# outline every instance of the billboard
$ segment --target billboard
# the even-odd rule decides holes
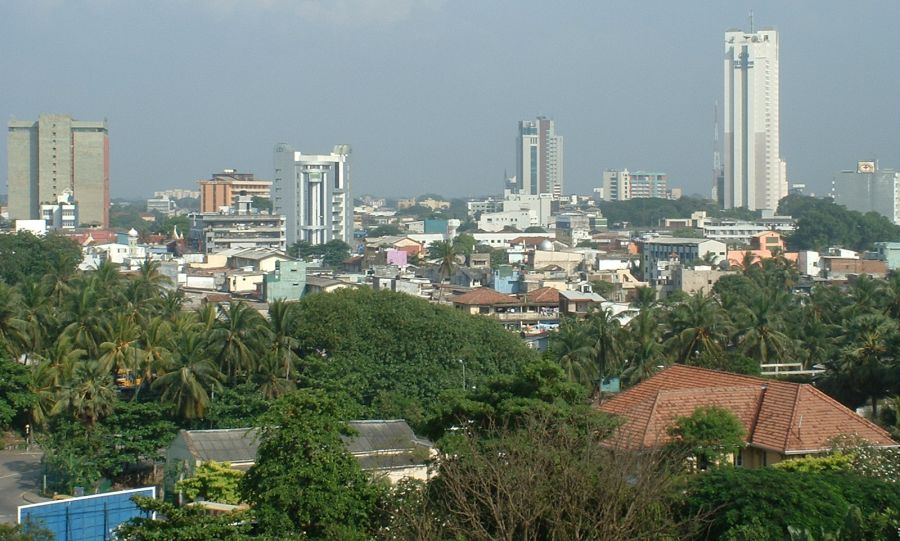
[[[18,508],[18,524],[28,522],[38,525],[51,531],[56,541],[106,541],[114,538],[112,534],[119,525],[135,517],[147,515],[130,500],[134,496],[156,497],[156,487],[147,487],[113,492],[20,506]]]

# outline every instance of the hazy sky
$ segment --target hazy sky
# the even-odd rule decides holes
[[[833,172],[854,166],[856,160],[876,156],[884,167],[900,167],[900,32],[900,2],[893,0],[725,1],[363,0],[0,0],[0,117],[32,120],[42,112],[60,112],[85,120],[108,118],[111,144],[111,189],[113,197],[145,196],[155,189],[196,186],[196,180],[229,166],[272,178],[272,146],[283,141],[307,153],[328,153],[336,143],[352,144],[353,194],[401,195],[436,192],[451,196],[500,192],[504,170],[514,171],[516,121],[541,114],[554,118],[565,141],[565,191],[586,193],[597,185],[604,168],[661,169],[688,193],[708,193],[711,179],[714,100],[723,101],[723,33],[729,27],[746,27],[748,10],[754,9],[756,26],[772,26],[781,31],[781,150],[792,182],[805,182],[820,193],[828,189]],[[6,144],[0,150],[0,169],[6,177]]]

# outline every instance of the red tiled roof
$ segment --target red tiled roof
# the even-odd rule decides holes
[[[601,404],[599,410],[621,416],[625,421],[613,437],[613,445],[629,448],[655,447],[668,441],[667,430],[678,417],[690,415],[698,406],[716,406],[728,409],[741,421],[747,433],[746,440],[749,445],[788,454],[799,454],[824,451],[829,448],[828,440],[840,434],[855,434],[878,446],[897,446],[887,432],[834,400],[811,385],[772,380],[681,365],[673,365],[638,385]]]
[[[517,299],[511,296],[502,294],[490,288],[482,287],[467,292],[461,295],[452,298],[451,300],[454,304],[471,305],[479,305],[514,304],[518,302]]]
[[[509,242],[510,245],[515,245],[522,244],[526,246],[536,246],[540,245],[543,241],[548,240],[552,240],[550,237],[545,235],[546,236],[522,236],[513,238]]]
[[[559,290],[551,287],[542,287],[526,294],[523,297],[526,302],[530,303],[559,304]]]

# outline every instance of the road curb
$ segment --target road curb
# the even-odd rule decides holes
[[[21,497],[24,501],[30,503],[30,504],[41,503],[48,501],[51,501],[47,498],[44,498],[36,494],[28,492],[23,492]]]

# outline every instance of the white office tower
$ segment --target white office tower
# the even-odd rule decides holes
[[[518,125],[516,191],[521,194],[534,195],[545,193],[553,194],[554,199],[559,199],[564,191],[563,150],[563,137],[556,134],[554,121],[543,117],[539,117],[535,120],[520,121]]]
[[[776,209],[780,199],[788,194],[786,167],[781,157],[779,138],[779,58],[778,36],[776,30],[761,30],[754,32],[751,27],[750,33],[739,30],[728,30],[725,35],[724,84],[724,196],[720,194],[725,208],[745,207],[751,210]]]
[[[352,204],[349,161],[350,145],[336,145],[330,155],[305,155],[284,144],[277,144],[274,151],[274,174],[272,200],[275,213],[286,215],[286,241],[289,246],[300,240],[316,245],[323,244],[335,239],[350,243],[352,239]]]

